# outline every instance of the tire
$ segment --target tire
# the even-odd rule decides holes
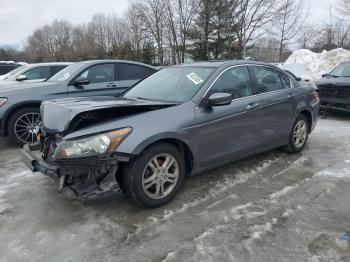
[[[28,107],[19,110],[13,113],[10,118],[9,122],[8,127],[9,138],[12,143],[21,146],[27,143],[32,143],[36,141],[36,136],[35,132],[36,132],[39,126],[41,121],[39,108],[33,107]],[[32,128],[27,130],[25,126],[27,126],[27,128],[31,127]]]
[[[184,182],[185,176],[185,168],[184,157],[176,147],[168,143],[160,143],[146,149],[143,153],[127,164],[123,170],[123,189],[128,197],[139,206],[148,207],[152,208],[161,206],[171,201],[177,194]],[[169,163],[169,168],[164,170],[162,166],[165,162]],[[155,159],[158,163],[159,169],[157,169]],[[159,193],[157,196],[157,186],[159,189]],[[163,188],[163,195],[161,192],[161,188]],[[174,164],[169,160],[174,160]]]
[[[286,149],[287,152],[294,154],[301,152],[305,147],[307,142],[310,128],[308,120],[304,115],[299,115],[295,121],[292,128],[290,133],[289,142],[285,149]],[[298,132],[298,136],[296,134],[298,128],[303,131]]]

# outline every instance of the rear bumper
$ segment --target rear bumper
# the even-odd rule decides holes
[[[5,133],[5,127],[4,120],[2,119],[0,119],[0,136],[5,136],[6,131]]]

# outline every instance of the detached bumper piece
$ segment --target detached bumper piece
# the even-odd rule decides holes
[[[72,190],[80,200],[84,202],[84,204],[92,204],[104,200],[112,199],[121,194],[121,190],[119,185],[116,180],[117,164],[117,160],[110,158],[93,158],[71,159],[49,162],[49,163],[41,158],[36,148],[25,145],[22,150],[22,160],[29,169],[34,172],[39,172],[56,180],[59,180],[59,192],[66,187]]]

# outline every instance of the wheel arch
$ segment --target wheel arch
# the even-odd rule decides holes
[[[175,146],[182,154],[184,158],[186,170],[186,174],[190,174],[193,169],[194,165],[194,156],[192,151],[189,145],[182,140],[178,138],[170,137],[166,137],[164,138],[160,138],[142,146],[142,148],[138,148],[138,150],[141,153],[146,149],[157,144],[162,143],[168,143]]]
[[[313,117],[311,112],[309,110],[305,109],[303,110],[298,114],[301,115],[305,116],[308,121],[309,126],[309,130],[308,130],[310,134],[311,130],[313,121]]]

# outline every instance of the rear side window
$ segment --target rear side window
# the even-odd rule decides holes
[[[39,67],[33,68],[29,70],[25,73],[27,80],[47,79],[50,78],[51,72],[51,71],[50,66],[43,66]]]
[[[145,78],[154,73],[154,70],[153,70],[149,68],[137,65],[129,64],[118,64],[118,66],[119,80],[123,81],[124,80],[141,80]]]
[[[52,77],[54,75],[66,67],[66,65],[58,65],[60,66],[56,65],[58,66],[52,66]]]
[[[114,64],[100,64],[91,67],[81,73],[78,77],[79,78],[89,79],[90,84],[96,83],[107,82],[111,82],[115,80],[115,68]]]
[[[284,89],[279,72],[273,69],[265,67],[252,67],[255,74],[257,80],[258,88],[259,93],[263,93],[281,90]]]
[[[216,81],[210,90],[209,94],[218,93],[227,93],[232,94],[235,99],[250,96],[253,94],[251,84],[249,73],[247,67],[236,67],[228,70],[223,73]]]
[[[280,73],[281,78],[284,90],[285,89],[291,88],[291,81],[289,77],[284,74]]]

